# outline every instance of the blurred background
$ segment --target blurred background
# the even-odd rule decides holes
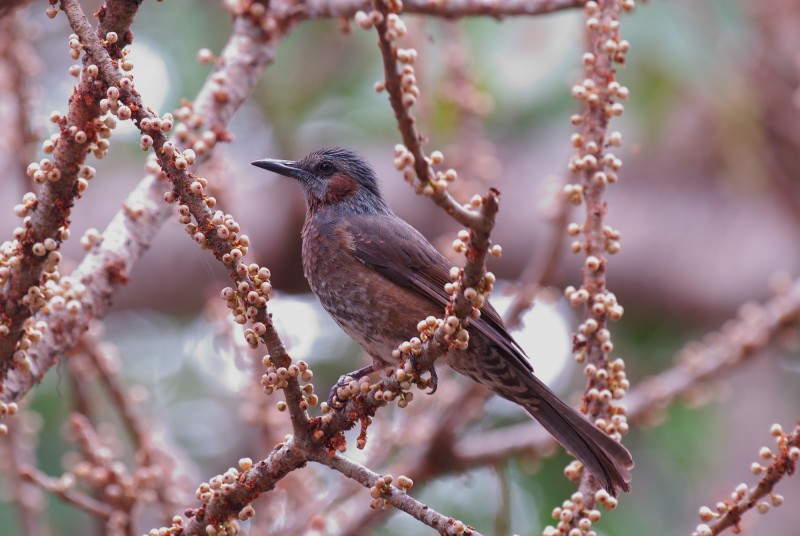
[[[800,259],[800,4],[790,0],[676,0],[644,4],[622,19],[622,36],[632,43],[627,65],[618,77],[632,92],[624,115],[611,123],[624,137],[620,182],[608,190],[608,223],[622,232],[622,251],[610,259],[608,284],[626,310],[623,320],[612,326],[616,352],[625,359],[631,384],[669,367],[677,350],[735,316],[744,302],[767,300],[776,285],[799,274]],[[330,321],[310,294],[300,265],[300,233],[305,207],[298,185],[248,165],[261,157],[294,159],[321,145],[353,146],[373,161],[392,207],[446,253],[458,227],[430,202],[415,195],[392,165],[393,147],[400,139],[385,94],[372,91],[383,70],[374,32],[342,32],[339,20],[302,22],[279,44],[275,62],[229,128],[236,137],[200,169],[222,209],[233,214],[251,240],[253,261],[271,268],[275,295],[271,310],[293,357],[306,360],[314,367],[317,391],[324,394],[339,375],[367,363],[357,346]],[[583,14],[577,10],[534,17],[451,21],[407,15],[408,38],[419,52],[417,75],[422,94],[415,111],[429,151],[439,149],[461,176],[453,191],[463,200],[491,185],[503,192],[495,237],[505,254],[489,266],[502,282],[493,302],[508,304],[515,280],[534,269],[555,238],[553,221],[571,152],[569,116],[578,109],[568,90],[580,77]],[[262,459],[270,447],[254,426],[279,399],[242,395],[253,383],[248,354],[227,326],[223,301],[215,299],[228,280],[218,264],[189,238],[173,217],[136,267],[97,336],[107,343],[123,382],[156,432],[156,440],[179,453],[188,490],[245,456]],[[697,509],[728,497],[738,482],[755,482],[749,470],[774,421],[789,429],[800,415],[800,363],[797,340],[791,333],[754,360],[697,389],[698,396],[668,408],[649,427],[633,429],[626,440],[636,459],[634,491],[596,527],[601,535],[689,534],[698,522]],[[28,162],[42,158],[41,142],[52,134],[51,110],[64,111],[75,80],[69,73],[66,18],[46,19],[46,2],[36,1],[0,21],[0,230],[7,241],[18,222],[12,208],[32,186],[24,173]],[[551,511],[575,490],[562,475],[566,454],[533,463],[520,458],[447,476],[413,492],[436,510],[467,521],[486,534],[539,534]],[[215,2],[144,2],[134,23],[133,72],[144,102],[163,115],[197,93],[211,68],[194,60],[201,47],[218,54],[231,32],[231,16]],[[538,372],[565,396],[583,389],[580,371],[570,359],[570,335],[579,314],[561,302],[561,288],[581,282],[580,258],[571,255],[565,238],[559,264],[547,275],[541,299],[524,320],[522,334]],[[102,231],[143,174],[144,154],[138,147],[138,131],[129,124],[116,129],[108,157],[90,163],[98,173],[72,215],[72,239],[64,245],[64,272],[83,257],[78,238],[91,227]],[[54,368],[28,399],[25,420],[31,454],[44,472],[56,477],[68,466],[74,445],[65,439],[63,424],[74,407],[68,373]],[[321,506],[314,530],[298,523],[281,488],[261,498],[273,516],[260,534],[343,534],[349,518],[367,509],[367,494],[354,488],[352,502]],[[748,515],[741,524],[747,534],[794,535],[800,519],[800,481],[795,476],[778,484],[788,504],[765,516]],[[92,520],[52,497],[31,491],[48,521],[47,534],[92,534]],[[426,534],[423,526],[404,515],[393,514],[361,534]],[[527,418],[514,407],[494,399],[476,429],[482,430]],[[13,504],[0,501],[0,533],[19,533]],[[310,467],[331,489],[341,484],[341,476]],[[108,414],[109,438],[124,453],[124,439]],[[408,422],[402,411],[385,411],[376,420]],[[290,431],[286,420],[272,416],[275,438]],[[0,500],[13,496],[9,479],[1,475]],[[440,394],[414,402],[436,409]],[[100,2],[84,1],[86,13],[98,10]],[[394,462],[402,473],[402,451]],[[384,424],[387,435],[399,424]],[[568,220],[580,221],[580,208]],[[447,374],[445,384],[461,381]]]

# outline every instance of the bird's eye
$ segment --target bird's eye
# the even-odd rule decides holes
[[[322,161],[317,167],[318,172],[319,172],[326,175],[332,173],[335,169],[335,168],[332,163],[326,161]]]

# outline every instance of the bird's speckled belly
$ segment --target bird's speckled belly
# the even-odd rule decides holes
[[[347,246],[336,237],[317,229],[305,227],[303,235],[304,274],[314,292],[325,309],[346,333],[362,346],[366,352],[379,362],[391,362],[391,353],[400,343],[417,335],[416,324],[430,315],[441,314],[432,303],[416,294],[389,281],[354,258]]]

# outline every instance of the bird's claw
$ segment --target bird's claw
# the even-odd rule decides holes
[[[327,402],[330,407],[334,409],[340,409],[344,407],[345,401],[341,400],[338,394],[338,389],[347,386],[349,383],[349,376],[345,375],[342,375],[330,390]]]
[[[434,394],[437,390],[438,386],[438,376],[435,367],[431,365],[430,372],[431,376],[429,382],[431,388],[428,394],[430,395]]]
[[[434,365],[432,363],[428,369],[431,375],[428,381],[432,389],[427,393],[430,395],[434,394],[437,390],[438,386],[438,376]],[[412,355],[410,359],[411,359],[411,363],[415,371],[419,374],[425,371],[420,369],[416,360],[416,357]]]
[[[340,409],[344,407],[346,402],[347,397],[343,400],[338,395],[338,389],[348,386],[353,380],[357,381],[375,371],[375,367],[374,364],[359,369],[345,375],[340,376],[339,380],[332,387],[327,400],[329,406],[334,409]]]

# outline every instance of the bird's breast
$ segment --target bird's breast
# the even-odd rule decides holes
[[[374,358],[383,361],[389,361],[393,350],[401,343],[416,335],[416,326],[419,321],[437,312],[430,302],[409,289],[396,285],[357,259],[354,254],[353,238],[345,225],[321,222],[309,219],[304,227],[302,252],[304,273],[312,290],[318,298],[324,308],[340,326]]]

